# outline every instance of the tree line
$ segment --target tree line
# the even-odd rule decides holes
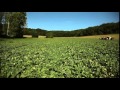
[[[25,29],[27,30],[23,33],[27,35],[32,35],[37,37],[39,35],[50,37],[77,37],[82,36],[95,35],[110,34],[114,34],[119,33],[119,22],[115,23],[105,23],[101,25],[97,26],[89,27],[85,29],[81,29],[70,31],[62,31],[64,30],[59,31],[55,30],[57,31],[50,31],[37,28],[39,29],[30,29],[32,28]]]
[[[57,31],[58,30],[54,31],[52,30],[50,31],[38,28],[36,29],[28,28],[26,27],[26,23],[27,19],[26,12],[0,12],[0,37],[15,37],[20,38],[24,36],[22,35],[32,35],[34,37],[38,37],[38,35],[49,37],[76,37],[81,36],[96,35],[108,34],[119,33],[119,22],[113,23],[105,23],[98,26],[89,27],[84,29],[80,29],[71,31],[63,31],[65,30]]]

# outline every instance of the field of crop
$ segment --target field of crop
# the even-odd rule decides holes
[[[1,68],[0,77],[3,78],[118,78],[119,76],[119,40],[101,40],[94,38],[92,39],[86,38],[39,38],[28,38],[24,39],[0,39],[0,70]]]

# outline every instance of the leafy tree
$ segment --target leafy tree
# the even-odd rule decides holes
[[[26,24],[26,13],[24,12],[16,12],[12,14],[10,20],[10,26],[11,34],[15,37],[22,37],[23,35],[23,31],[24,27]],[[15,20],[12,20],[13,19]]]
[[[24,12],[4,12],[5,18],[6,22],[5,20],[6,28],[3,32],[8,36],[13,37],[22,37],[23,35],[23,31],[25,27],[26,23],[26,18],[27,20],[26,13]]]
[[[4,14],[4,12],[0,12],[0,38],[2,36],[3,32],[3,28],[2,21]]]
[[[47,32],[46,37],[47,38],[53,38],[54,36],[52,32]]]
[[[32,30],[32,37],[38,37],[38,34],[36,30]]]

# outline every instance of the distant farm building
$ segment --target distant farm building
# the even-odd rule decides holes
[[[39,35],[38,38],[46,38],[46,36],[43,36]]]
[[[23,35],[24,38],[32,38],[34,36],[30,35]],[[46,38],[46,36],[37,35],[39,36],[36,37],[41,38]]]
[[[24,38],[32,38],[32,35],[23,35]]]

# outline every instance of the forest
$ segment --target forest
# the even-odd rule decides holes
[[[101,25],[97,26],[89,27],[85,29],[81,29],[70,31],[65,31],[63,30],[59,31],[55,30],[57,31],[52,31],[51,29],[51,31],[39,29],[40,28],[36,29],[27,28],[24,30],[24,34],[26,35],[30,35],[39,36],[37,35],[45,36],[46,35],[47,37],[48,34],[53,36],[54,37],[77,37],[82,36],[97,35],[110,34],[114,34],[119,33],[119,22],[115,23],[105,23]]]

